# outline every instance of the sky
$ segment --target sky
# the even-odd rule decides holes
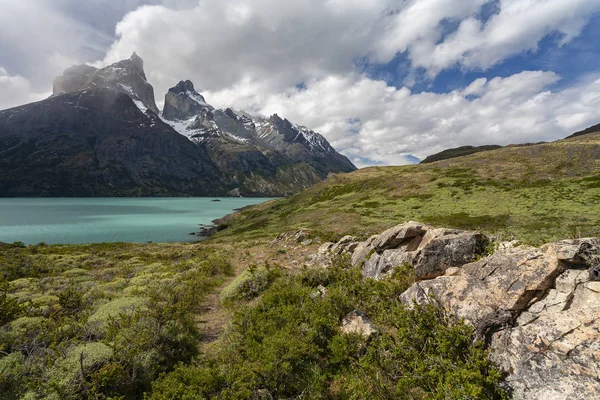
[[[128,57],[135,51],[144,59],[146,74],[154,89],[160,107],[166,91],[180,80],[191,79],[209,103],[217,107],[231,107],[262,115],[276,114],[322,133],[336,149],[350,158],[359,167],[374,165],[400,165],[415,162],[441,150],[464,145],[506,144],[557,140],[600,121],[600,0],[172,0],[0,0],[0,110],[49,97],[54,77],[73,64],[87,63],[102,67]]]

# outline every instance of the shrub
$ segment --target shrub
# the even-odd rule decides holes
[[[279,275],[280,275],[278,269],[271,268],[267,265],[260,267],[252,266],[241,274],[229,285],[223,289],[220,295],[221,302],[228,303],[239,300],[249,300],[257,296],[266,290]]]
[[[486,352],[481,344],[474,344],[470,327],[449,317],[433,306],[417,306],[408,310],[397,297],[413,280],[408,267],[400,266],[388,281],[363,280],[360,269],[351,268],[342,259],[329,270],[308,269],[295,276],[285,275],[278,278],[264,293],[256,305],[245,307],[234,312],[232,324],[220,348],[189,366],[180,365],[173,373],[163,376],[154,383],[150,399],[237,398],[271,398],[408,399],[502,399],[505,395],[499,387],[500,375],[488,360]],[[379,332],[369,340],[357,335],[342,334],[338,328],[343,317],[356,308],[366,313]],[[322,297],[313,295],[315,285],[326,285],[327,293]]]

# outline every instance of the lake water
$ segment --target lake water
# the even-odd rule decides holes
[[[171,242],[198,241],[198,237],[190,236],[189,233],[198,231],[200,224],[208,225],[213,220],[224,216],[241,207],[260,203],[269,200],[265,198],[217,198],[192,198],[0,198],[0,242],[11,242],[19,241],[29,244],[44,242],[50,244],[116,242]]]

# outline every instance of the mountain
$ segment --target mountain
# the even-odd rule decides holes
[[[296,125],[276,115],[266,118],[252,116],[242,111],[237,111],[230,108],[216,109],[206,102],[205,98],[195,90],[193,83],[189,80],[181,81],[166,93],[162,119],[184,136],[206,149],[215,163],[237,183],[235,193],[245,195],[257,192],[273,195],[283,194],[287,195],[312,185],[324,179],[331,173],[349,172],[356,169],[348,159],[335,151],[323,136],[305,127]]]
[[[444,150],[444,151],[431,155],[425,158],[421,163],[422,164],[430,163],[434,162],[453,158],[460,157],[485,151],[494,150],[501,148],[503,146],[495,145],[485,145],[476,147],[472,146],[464,146],[456,148]]]
[[[0,112],[0,196],[287,196],[318,183],[333,173],[349,172],[357,169],[348,159],[335,151],[323,136],[275,116],[269,118],[255,117],[241,111],[214,109],[195,89],[191,81],[182,81],[166,93],[163,113],[156,106],[153,87],[147,80],[142,59],[135,53],[129,58],[103,68],[82,65],[70,67],[54,81],[52,96],[45,100]]]
[[[178,134],[153,113],[142,113],[130,96],[113,89],[98,88],[53,96],[46,100],[0,112],[0,195],[5,196],[199,196],[226,195],[230,185],[204,149]]]

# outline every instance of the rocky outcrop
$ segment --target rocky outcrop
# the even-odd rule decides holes
[[[192,82],[188,80],[184,81],[180,81],[175,87],[169,89],[165,97],[165,102],[163,111],[163,115],[166,119],[175,121],[182,120],[186,120],[194,117],[198,115],[206,115],[206,111],[212,111],[214,108],[207,103],[204,98],[196,91]]]
[[[491,357],[507,375],[506,382],[515,399],[551,399],[598,398],[600,393],[600,285],[591,272],[600,260],[600,239],[581,239],[555,243],[538,248],[522,246],[502,246],[502,250],[478,261],[446,270],[445,275],[416,283],[400,297],[406,304],[434,302],[455,316],[471,324],[477,336],[487,341],[491,350]]]
[[[323,247],[317,258],[322,261],[326,261],[328,256],[344,253],[351,254],[351,263],[355,266],[361,266],[365,277],[376,279],[381,279],[391,274],[396,268],[405,264],[411,265],[415,272],[416,279],[427,279],[443,274],[448,268],[465,264],[472,261],[485,252],[485,248],[489,241],[482,233],[448,229],[437,229],[427,225],[416,222],[409,222],[389,229],[379,235],[373,236],[363,242],[359,242],[353,237],[346,237],[327,248]]]
[[[129,96],[133,99],[135,104],[143,111],[148,109],[158,115],[159,111],[155,102],[153,87],[147,80],[143,67],[144,64],[142,58],[135,53],[129,58],[103,68],[99,69],[86,65],[82,65],[71,67],[64,71],[63,75],[56,78],[53,85],[53,94],[57,95],[101,88],[113,89]]]
[[[481,233],[437,228],[415,222],[410,222],[389,229],[362,242],[353,237],[346,237],[337,243],[324,243],[313,258],[313,263],[327,264],[340,254],[347,254],[355,267],[361,267],[365,278],[384,279],[399,265],[407,264],[413,267],[417,281],[399,297],[409,308],[414,304],[432,303],[442,308],[448,313],[472,326],[475,338],[483,340],[489,346],[491,358],[505,374],[507,391],[517,400],[556,400],[600,398],[600,238],[569,240],[548,244],[539,248],[521,245],[517,242],[490,243]],[[358,311],[346,317],[342,326],[349,331],[360,333],[366,317]],[[493,254],[485,255],[486,249],[493,249]]]

